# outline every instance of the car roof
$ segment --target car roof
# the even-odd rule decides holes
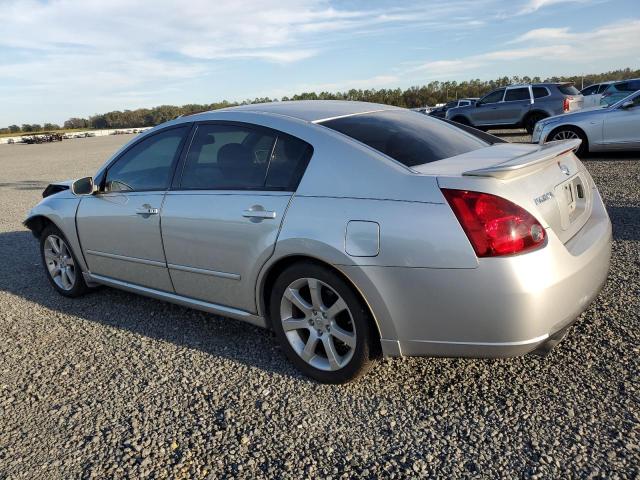
[[[252,104],[226,108],[214,111],[214,112],[235,111],[239,111],[282,115],[310,122],[318,122],[335,118],[377,111],[390,110],[401,110],[401,108],[382,104],[364,102],[333,100],[302,100],[298,101],[282,101],[258,104]]]

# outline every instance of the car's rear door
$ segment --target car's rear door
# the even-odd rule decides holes
[[[169,186],[189,129],[190,124],[169,128],[143,138],[123,152],[108,168],[101,182],[100,191],[94,195],[82,197],[76,215],[78,232],[82,248],[91,273],[137,285],[165,291],[173,291],[166,264],[160,232],[160,217],[165,193]]]
[[[528,86],[521,87],[507,88],[503,102],[500,106],[499,110],[501,114],[501,119],[504,123],[513,124],[521,122],[531,107],[531,94]]]
[[[273,252],[281,224],[291,197],[303,173],[312,151],[311,146],[300,140],[279,132],[250,124],[227,122],[200,123],[193,134],[189,149],[171,190],[167,193],[162,214],[162,236],[169,270],[176,294],[250,312],[256,312],[255,285],[259,270]]]

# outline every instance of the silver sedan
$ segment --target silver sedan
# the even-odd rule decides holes
[[[594,108],[547,118],[540,121],[536,124],[533,134],[532,141],[541,144],[552,141],[572,139],[578,139],[582,141],[576,152],[579,156],[589,152],[621,150],[640,150],[640,90],[610,106]]]
[[[182,117],[145,132],[116,152],[92,177],[48,185],[42,201],[29,212],[25,224],[39,238],[44,269],[54,289],[64,296],[77,297],[99,283],[273,329],[286,355],[304,373],[322,382],[345,382],[365,372],[375,358],[414,355],[481,357],[512,356],[553,346],[598,293],[608,273],[612,226],[592,178],[573,152],[580,140],[541,145],[507,144],[487,134],[398,108],[367,103],[310,101],[250,105]]]

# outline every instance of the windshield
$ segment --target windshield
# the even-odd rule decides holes
[[[321,124],[361,142],[409,167],[432,162],[455,156],[491,145],[491,143],[446,122],[406,110],[389,110],[349,116],[326,121]]]

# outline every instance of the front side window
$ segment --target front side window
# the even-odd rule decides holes
[[[481,105],[482,104],[495,103],[502,101],[504,95],[505,89],[500,89],[490,93],[480,100]]]
[[[581,93],[583,96],[587,96],[592,95],[597,93],[598,89],[601,86],[597,85],[593,85],[589,87],[588,87],[581,91]]]
[[[398,161],[408,167],[419,165],[455,156],[488,146],[489,143],[446,122],[413,112],[402,110],[388,110],[384,111],[354,115],[326,121],[320,124],[342,133]]]
[[[198,128],[192,142],[185,162],[180,185],[180,189],[226,190],[295,189],[303,173],[312,151],[311,146],[300,140],[280,132],[238,124],[201,124]]]
[[[506,90],[505,99],[503,100],[507,101],[530,100],[529,90],[526,86],[522,88],[514,88]]]
[[[598,89],[598,93],[600,94],[607,90],[609,84],[601,84]]]
[[[175,163],[178,158],[184,138],[190,126],[184,126],[177,128],[169,129],[142,140],[124,153],[107,171],[104,191],[109,192],[120,192],[166,190],[169,186]]]

